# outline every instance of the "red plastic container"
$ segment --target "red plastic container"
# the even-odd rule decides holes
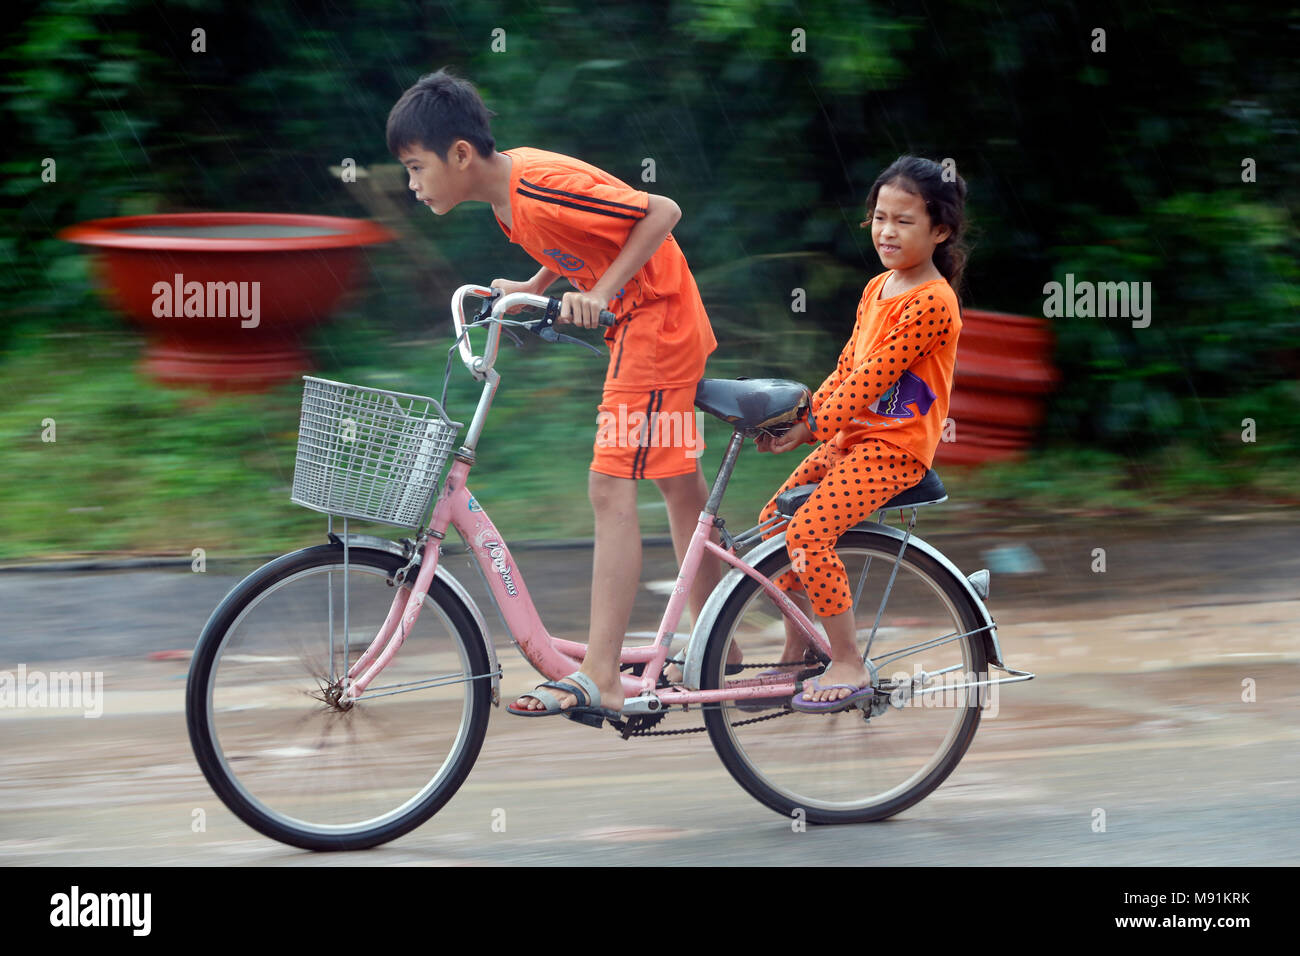
[[[1051,363],[1053,340],[1049,324],[1044,319],[964,308],[949,413],[955,425],[955,441],[938,443],[935,464],[975,464],[1021,457],[1033,438],[1033,431],[1044,421],[1046,396],[1056,387],[1060,376]]]
[[[393,240],[393,233],[370,221],[322,216],[257,213],[197,213],[126,217],[89,221],[62,230],[57,237],[96,248],[96,269],[102,290],[117,309],[147,331],[149,342],[142,366],[158,382],[222,390],[259,391],[312,370],[301,344],[302,333],[327,319],[355,278],[361,247]]]

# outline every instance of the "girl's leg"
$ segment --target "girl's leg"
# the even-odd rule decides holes
[[[801,485],[821,481],[835,464],[844,456],[844,452],[836,446],[825,442],[807,456],[771,498],[760,514],[760,524],[776,513],[776,500],[779,495]],[[815,614],[803,591],[803,586],[796,574],[788,572],[774,579],[773,584],[786,591],[788,596],[808,617],[813,618]],[[785,645],[780,657],[782,661],[802,661],[807,646],[803,637],[788,619],[784,619]],[[797,670],[802,665],[790,664],[782,670]],[[771,537],[775,532],[768,532],[763,538]]]
[[[832,662],[821,683],[863,686],[869,679],[857,646],[852,594],[844,567],[833,547],[841,533],[869,518],[886,501],[920,481],[927,470],[921,462],[899,448],[873,438],[858,445],[826,474],[818,488],[792,519],[787,530],[788,547],[809,600],[825,628],[831,646]],[[812,701],[837,700],[852,692],[843,687],[821,691],[805,691],[804,698]]]

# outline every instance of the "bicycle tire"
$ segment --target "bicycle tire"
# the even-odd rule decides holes
[[[319,643],[318,628],[294,615],[293,595],[313,593],[321,575],[342,570],[343,545],[327,544],[282,556],[250,574],[219,604],[201,634],[192,659],[186,694],[187,727],[197,762],[216,795],[241,821],[268,837],[296,847],[320,851],[365,849],[388,842],[420,826],[450,800],[472,768],[486,733],[491,695],[490,680],[465,678],[488,674],[489,658],[471,613],[448,586],[434,577],[417,623],[396,657],[375,683],[381,684],[406,654],[417,670],[429,661],[461,668],[462,679],[434,687],[395,692],[369,700],[365,694],[346,713],[301,701],[321,679],[321,665],[303,653],[300,668],[289,651],[294,631],[305,631],[308,651]],[[384,619],[366,610],[389,605],[395,592],[384,583],[405,561],[385,551],[352,546],[349,550],[350,629],[367,635],[355,648],[359,655]],[[439,742],[420,742],[422,712],[436,728],[442,716],[456,725],[455,737],[429,780],[425,781],[420,756],[376,764],[385,746],[406,742],[438,760]],[[415,788],[414,793],[386,812],[350,811],[364,818],[342,822],[322,818],[342,815],[350,798],[360,807],[363,799],[341,791],[349,776],[375,789],[390,769],[395,793]],[[295,793],[287,777],[298,770],[306,770],[308,783]],[[285,808],[296,802],[313,805],[318,820]],[[287,727],[298,745],[273,739]],[[385,737],[392,729],[413,727],[414,733]],[[250,667],[273,669],[272,678],[258,676]],[[243,726],[251,720],[270,725],[272,729]],[[299,582],[308,582],[306,590],[290,590]],[[264,606],[261,623],[252,614]],[[384,797],[377,795],[373,803],[384,807]],[[237,683],[247,670],[248,685]],[[248,644],[255,653],[238,653]]]
[[[795,772],[771,769],[780,761],[811,761],[824,758],[827,721],[857,721],[865,737],[884,720],[901,720],[902,712],[891,707],[867,721],[857,708],[831,716],[790,712],[762,722],[730,703],[705,711],[705,722],[714,748],[731,775],[745,791],[776,812],[818,824],[862,823],[882,820],[906,810],[934,791],[954,771],[975,736],[987,687],[955,691],[956,713],[933,755],[904,782],[858,799],[810,799],[805,779],[790,782]],[[908,587],[944,596],[935,604],[946,608],[959,636],[947,642],[951,651],[924,651],[940,659],[961,657],[963,674],[988,676],[984,642],[976,631],[984,622],[965,588],[939,562],[910,544],[901,558],[900,576],[894,581],[895,594],[908,575]],[[771,611],[762,623],[771,632],[771,615],[784,619],[754,579],[745,574],[732,588],[711,630],[702,661],[702,689],[721,689],[727,681],[721,665],[748,609],[770,605]],[[835,547],[848,569],[850,556],[870,555],[884,559],[881,578],[898,558],[899,540],[862,526],[842,534]],[[792,564],[784,547],[758,563],[756,569],[773,580]],[[756,741],[762,733],[774,742],[782,734],[792,738],[777,745],[741,741],[742,729]],[[871,774],[874,754],[860,759],[864,780]],[[915,624],[893,629],[904,633]],[[874,616],[874,607],[865,619],[868,624]],[[873,643],[872,660],[880,658]],[[777,701],[773,698],[771,714],[775,716]],[[933,611],[933,617],[942,618],[942,611]],[[764,654],[760,659],[778,659]]]

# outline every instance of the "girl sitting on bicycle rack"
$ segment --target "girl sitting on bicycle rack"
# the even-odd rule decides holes
[[[820,617],[832,650],[832,664],[792,699],[794,709],[820,713],[844,709],[873,691],[856,643],[852,593],[845,570],[832,545],[844,531],[868,519],[886,501],[920,481],[930,467],[947,413],[961,319],[956,294],[968,254],[964,246],[966,185],[962,179],[933,161],[904,155],[880,174],[865,201],[873,243],[886,270],[868,283],[858,305],[856,323],[834,369],[813,396],[808,417],[779,437],[761,436],[757,442],[759,450],[781,453],[806,443],[823,442],[794,471],[776,494],[812,481],[820,484],[786,526],[787,547],[795,570],[775,580],[807,614],[811,608]],[[787,618],[784,662],[803,658],[804,642]],[[775,494],[759,520],[766,520],[776,512]]]

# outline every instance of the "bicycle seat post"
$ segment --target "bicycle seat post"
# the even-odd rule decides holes
[[[734,469],[737,458],[747,436],[747,432],[737,429],[733,432],[705,506],[705,513],[713,517],[717,517],[717,513],[724,492]]]

